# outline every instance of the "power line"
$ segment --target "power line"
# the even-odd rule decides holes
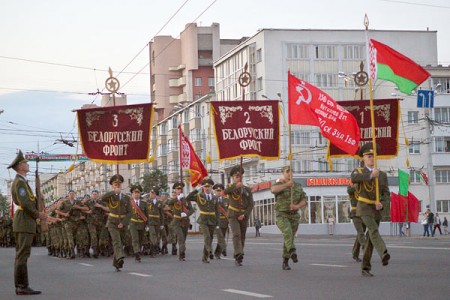
[[[420,6],[433,7],[437,8],[441,8],[450,9],[450,7],[449,6],[445,6],[432,4],[422,3],[418,3],[406,1],[390,0],[382,0],[380,1],[388,2],[404,4]]]

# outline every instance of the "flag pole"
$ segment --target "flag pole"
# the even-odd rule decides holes
[[[372,78],[372,74],[370,60],[370,55],[368,34],[369,20],[366,13],[364,20],[366,40],[366,59],[368,60],[369,76],[369,81],[368,79],[369,87],[370,110],[371,122],[371,129],[373,149],[374,161],[374,169],[378,168],[377,167],[377,149],[376,145],[375,126],[375,120],[373,100]],[[375,184],[376,204],[380,203],[379,189],[379,185],[378,176],[375,179]]]

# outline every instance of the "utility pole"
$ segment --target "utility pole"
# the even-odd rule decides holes
[[[426,107],[425,110],[426,129],[426,134],[428,142],[428,152],[427,167],[428,175],[429,183],[428,181],[429,195],[429,207],[432,212],[435,210],[435,176],[434,172],[432,159],[433,147],[433,139],[431,133],[431,117],[430,119],[431,113],[431,107]]]

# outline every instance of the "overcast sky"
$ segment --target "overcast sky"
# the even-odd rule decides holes
[[[104,88],[104,81],[109,76],[106,71],[110,66],[122,84],[121,91],[128,95],[129,104],[149,102],[148,50],[147,44],[156,34],[177,37],[187,23],[196,22],[200,25],[208,26],[215,22],[220,24],[222,38],[237,38],[254,35],[259,28],[320,29],[363,29],[364,13],[368,14],[371,29],[402,30],[436,30],[438,39],[438,57],[440,64],[450,65],[450,27],[448,23],[450,4],[447,0],[409,0],[405,1],[383,0],[318,0],[312,1],[270,0],[171,0],[167,1],[137,0],[81,0],[73,1],[51,0],[0,0],[0,109],[5,110],[0,116],[0,190],[5,193],[4,181],[14,176],[14,172],[8,173],[6,166],[13,160],[17,148],[26,151],[39,150],[54,153],[73,153],[76,149],[53,142],[61,135],[71,139],[71,131],[76,136],[75,114],[70,111],[88,103],[100,104],[100,98],[87,94]],[[64,166],[54,164],[41,166],[44,173]],[[141,75],[134,74],[142,70]]]

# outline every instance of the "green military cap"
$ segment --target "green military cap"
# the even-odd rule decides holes
[[[165,195],[169,196],[169,193],[165,191],[161,193],[161,195]]]
[[[287,170],[291,170],[291,166],[289,165],[284,166],[282,168],[282,172],[286,171]]]
[[[123,176],[119,174],[116,174],[112,176],[109,182],[111,186],[112,185],[114,185],[112,184],[118,182],[123,184],[124,180]]]
[[[21,150],[20,149],[12,163],[7,167],[8,169],[12,168],[14,169],[22,162],[27,162],[27,161],[24,156]]]
[[[214,181],[213,180],[209,178],[204,178],[206,179],[203,179],[201,184],[203,185],[201,186],[209,187],[207,186],[212,186],[214,185]]]
[[[230,176],[236,175],[240,175],[244,174],[244,169],[239,166],[234,166],[230,171]]]
[[[224,190],[224,188],[223,184],[218,183],[214,185],[213,188],[215,190]]]
[[[180,188],[184,188],[185,184],[182,182],[176,182],[175,184],[174,182],[172,189],[176,189],[182,187]]]
[[[359,152],[358,150],[358,154],[361,158],[362,157],[365,155],[372,155],[374,154],[374,150],[373,143],[371,142],[369,142],[360,147]],[[377,146],[377,153],[379,153],[381,149],[378,143]]]
[[[143,190],[143,189],[138,183],[137,185],[133,185],[130,187],[130,191],[131,193],[135,192],[139,191],[137,192],[142,192]]]

